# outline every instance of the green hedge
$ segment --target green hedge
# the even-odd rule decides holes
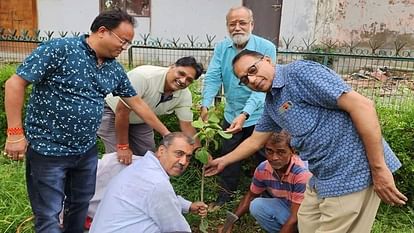
[[[382,127],[383,136],[387,141],[402,163],[404,165],[396,172],[395,176],[398,188],[409,198],[409,206],[414,207],[414,167],[414,102],[410,106],[400,111],[393,110],[387,107],[379,106],[377,108],[378,113]]]

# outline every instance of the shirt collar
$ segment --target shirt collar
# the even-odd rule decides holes
[[[158,92],[161,94],[165,93],[164,92],[165,85],[167,76],[167,74],[170,70],[172,68],[168,68],[163,75],[163,76],[161,80],[161,82],[159,86]],[[189,87],[186,87],[186,88],[178,90],[172,92],[172,97],[175,98],[179,97],[180,94],[182,90],[185,90]]]
[[[161,78],[161,83],[160,83],[158,91],[160,94],[164,93],[165,84],[168,71],[171,69],[169,67],[164,73],[162,79]]]
[[[97,62],[97,56],[95,51],[91,48],[87,42],[87,37],[88,39],[90,35],[86,34],[85,34],[81,36],[80,37],[82,44],[87,51],[92,55],[93,55]],[[104,64],[107,63],[109,63],[115,61],[115,58],[105,58],[104,60]]]
[[[147,151],[145,155],[143,156],[146,158],[152,163],[158,167],[159,167],[162,172],[163,175],[168,179],[170,179],[170,177],[162,166],[159,160],[156,156],[154,152],[150,151]]]
[[[85,35],[80,36],[81,41],[83,46],[91,53],[95,55],[96,54],[94,50],[90,47],[86,40],[88,40],[86,39],[90,36],[87,34],[83,34]]]
[[[284,69],[285,68],[281,65],[276,65],[275,68],[275,76],[273,80],[272,87],[273,88],[280,88],[284,86],[285,84],[285,76],[283,75]]]
[[[285,75],[283,74],[284,72],[284,66],[282,65],[276,65],[274,69],[275,69],[275,73],[274,78],[272,82],[272,87],[270,91],[270,92],[272,95],[280,89],[284,87],[285,85]]]

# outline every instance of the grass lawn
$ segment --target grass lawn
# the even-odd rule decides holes
[[[33,221],[23,222],[32,215],[30,206],[28,202],[26,191],[24,173],[24,162],[12,162],[5,158],[1,157],[0,160],[0,232],[9,233],[19,232],[20,233],[33,233]],[[414,209],[406,207],[394,207],[381,205],[372,232],[377,233],[414,233]],[[192,164],[184,175],[178,178],[173,178],[173,183],[176,189],[177,193],[185,197],[190,200],[197,200],[199,196],[199,183],[200,171],[199,166],[194,159]],[[232,210],[237,203],[237,200],[226,205],[221,209],[215,212],[209,214],[208,219],[210,228],[210,232],[216,232],[216,227],[224,222],[226,210]],[[244,233],[263,232],[251,216],[246,215],[238,222],[234,231]],[[205,197],[207,201],[214,201],[215,195],[217,188],[215,177],[207,179],[206,190]],[[192,215],[188,215],[187,218],[193,228],[196,233],[200,219],[196,216]],[[243,179],[243,186],[248,187],[248,179]],[[241,198],[241,194],[237,196]]]

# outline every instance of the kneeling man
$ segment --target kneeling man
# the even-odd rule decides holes
[[[290,144],[291,136],[285,131],[278,133],[273,133],[265,144],[265,155],[267,160],[263,162],[257,167],[251,184],[250,189],[240,202],[235,212],[236,216],[241,218],[249,209],[252,215],[266,232],[277,232],[292,233],[297,232],[297,213],[300,205],[303,200],[307,182],[311,175],[304,163],[294,152]],[[231,225],[225,233],[231,232],[233,226]]]
[[[203,217],[207,214],[207,206],[201,202],[190,202],[181,197],[176,195],[172,186],[169,180],[169,176],[178,176],[182,174],[188,166],[193,153],[194,140],[179,131],[165,136],[156,153],[148,151],[143,158],[127,167],[111,180],[95,215],[90,231],[91,233],[134,232],[192,232],[189,225],[182,214],[188,212],[196,213]]]

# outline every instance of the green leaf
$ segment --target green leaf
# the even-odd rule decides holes
[[[214,149],[217,150],[218,150],[219,145],[218,141],[213,139],[212,142],[213,140],[214,145]]]
[[[209,156],[207,149],[205,148],[199,148],[201,149],[197,150],[195,156],[197,160],[198,160],[205,165],[206,164],[208,163],[208,154]]]
[[[199,137],[200,141],[206,140],[204,139],[206,138],[204,134],[200,134]]]
[[[199,120],[194,121],[191,123],[193,127],[200,129],[204,127],[205,125],[205,124],[201,119]]]
[[[208,221],[206,219],[202,219],[199,226],[199,230],[203,233],[208,233]]]
[[[212,128],[215,129],[222,130],[221,126],[217,123],[211,123],[213,124],[208,124],[207,126]]]
[[[215,123],[219,123],[220,121],[220,120],[215,113],[211,112],[211,114],[209,114],[208,121],[208,122]]]
[[[211,128],[207,128],[205,132],[205,136],[210,140],[214,138],[214,137],[217,133],[217,131]]]
[[[219,135],[224,138],[227,139],[228,139],[232,138],[232,134],[230,133],[225,133],[225,132],[221,130],[217,132],[219,133]]]

